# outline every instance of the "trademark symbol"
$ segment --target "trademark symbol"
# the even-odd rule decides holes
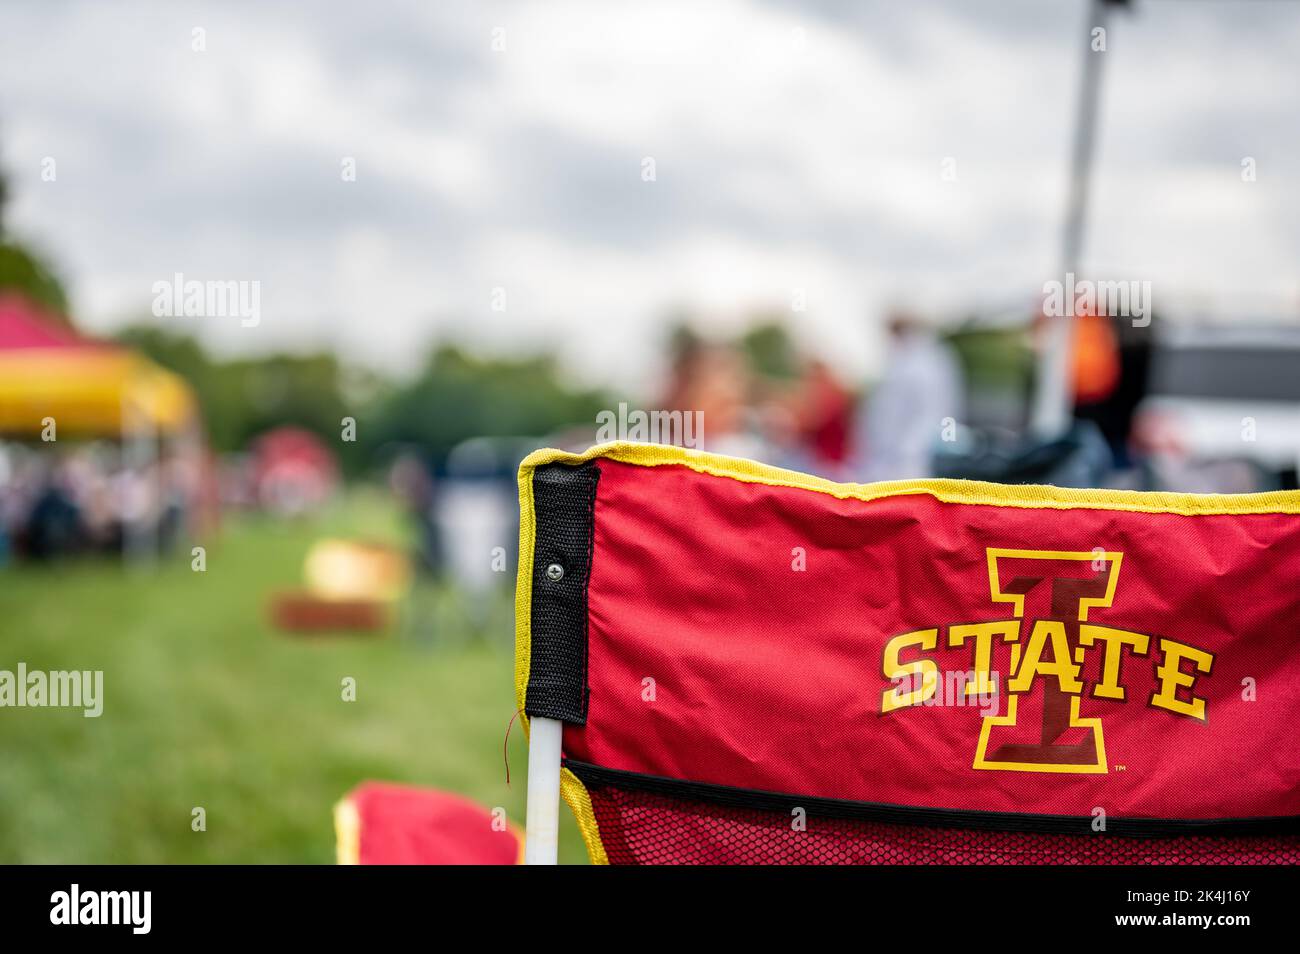
[[[1121,772],[1126,771],[1126,765],[1114,765],[1114,772]]]

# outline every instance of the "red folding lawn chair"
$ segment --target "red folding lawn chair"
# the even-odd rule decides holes
[[[1296,863],[1300,856],[1300,493],[1193,495],[1010,486],[952,480],[843,485],[746,461],[664,446],[617,443],[579,455],[539,450],[520,469],[521,537],[517,600],[516,691],[530,737],[526,859],[554,863],[559,797],[572,807],[594,863]]]
[[[338,863],[353,865],[516,865],[522,858],[522,837],[508,819],[465,797],[439,789],[370,781],[357,786],[335,806],[334,815]]]

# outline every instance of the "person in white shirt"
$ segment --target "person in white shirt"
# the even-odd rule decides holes
[[[890,347],[882,378],[868,397],[865,413],[860,415],[858,450],[860,480],[867,481],[921,478],[931,475],[934,448],[948,423],[961,423],[964,403],[961,369],[952,351],[921,320],[907,313],[894,313],[889,320]]]

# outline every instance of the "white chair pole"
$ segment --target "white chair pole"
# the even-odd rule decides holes
[[[554,865],[558,863],[558,821],[559,815],[561,744],[563,723],[554,719],[535,717],[530,720],[530,733],[526,821],[525,865]]]

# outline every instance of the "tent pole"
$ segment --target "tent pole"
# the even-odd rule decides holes
[[[554,719],[535,717],[530,721],[526,822],[525,865],[554,865],[558,863],[558,818],[559,814],[561,745],[563,723]]]
[[[1103,57],[1107,54],[1092,49],[1092,29],[1109,30],[1108,5],[1117,5],[1115,0],[1090,0],[1086,22],[1077,122],[1072,153],[1066,216],[1062,243],[1061,282],[1079,267],[1083,244]],[[1045,339],[1038,362],[1037,383],[1031,414],[1031,430],[1041,438],[1056,438],[1069,428],[1073,407],[1072,383],[1070,378],[1074,325],[1071,308],[1066,308],[1067,314],[1046,317]]]

